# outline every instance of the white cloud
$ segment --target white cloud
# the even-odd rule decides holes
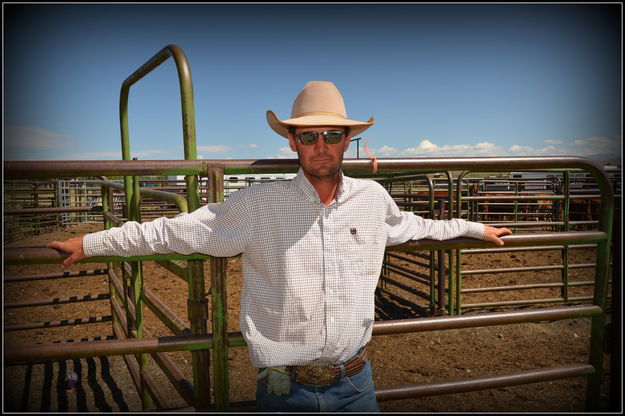
[[[292,151],[290,147],[283,147],[278,150],[278,156],[274,157],[280,159],[297,158],[297,153]]]
[[[613,156],[620,155],[621,147],[620,137],[614,139],[602,137],[590,137],[585,139],[576,140],[572,143],[577,147],[574,150],[575,154],[579,154],[584,156],[613,155]]]
[[[206,145],[204,146],[197,146],[197,150],[210,153],[214,153],[227,152],[233,149],[226,145]]]
[[[103,151],[99,152],[84,152],[68,154],[67,157],[68,160],[97,160],[116,159],[121,160],[122,156],[121,151]],[[144,150],[142,151],[137,151],[135,152],[131,151],[131,158],[136,157],[140,159],[151,159],[155,156],[164,155],[170,152],[159,150]]]
[[[397,154],[398,150],[390,146],[385,145],[381,147],[382,148],[372,150],[372,154],[373,154],[380,157],[389,157]]]
[[[272,155],[266,156],[263,158],[268,159],[292,159],[297,158],[297,153],[292,151],[289,147],[282,147],[277,150],[278,154],[276,155]]]
[[[548,146],[541,148],[535,148],[531,146],[512,145],[509,149],[510,151],[507,155],[514,156],[546,156],[563,155],[569,153],[566,149],[562,147]]]
[[[547,146],[537,147],[515,144],[506,148],[490,141],[484,141],[473,144],[439,145],[427,139],[421,140],[417,146],[403,149],[398,149],[386,145],[376,149],[370,149],[373,155],[379,157],[396,157],[400,156],[415,157],[458,157],[521,156],[544,156],[575,155],[583,157],[588,157],[610,155],[619,155],[621,150],[620,137],[612,139],[601,137],[592,137],[581,140],[577,140],[568,143],[563,140],[545,140]]]
[[[451,157],[474,156],[496,156],[505,154],[504,150],[502,147],[490,142],[482,142],[472,145],[458,144],[460,145],[446,145],[440,146],[428,140],[422,140],[417,147],[408,148],[398,152],[403,155],[415,157]]]
[[[48,130],[34,126],[26,126],[7,124],[4,129],[4,144],[7,149],[36,150],[48,150],[73,147],[77,145],[77,140],[72,136]]]
[[[256,148],[258,147],[257,144],[251,144],[247,147],[252,148]]]

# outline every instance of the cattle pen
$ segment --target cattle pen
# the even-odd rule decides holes
[[[373,331],[374,338],[401,333],[486,327],[581,318],[591,320],[590,342],[585,361],[556,366],[536,368],[517,372],[376,389],[379,402],[497,388],[575,377],[586,378],[585,410],[600,411],[607,316],[611,308],[613,328],[619,330],[620,300],[620,259],[611,252],[621,252],[613,235],[615,212],[613,185],[605,170],[594,162],[580,157],[507,157],[473,158],[448,158],[377,159],[377,174],[372,174],[372,160],[347,158],[342,165],[346,174],[367,177],[386,185],[401,207],[426,216],[444,218],[454,216],[517,227],[514,234],[504,238],[507,250],[560,250],[562,262],[555,268],[562,281],[546,283],[562,293],[557,297],[500,302],[496,305],[462,304],[463,298],[472,292],[463,289],[462,277],[480,273],[461,269],[463,256],[478,256],[496,248],[493,244],[466,238],[444,241],[421,240],[387,248],[387,257],[380,281],[381,291],[393,284],[426,299],[426,317],[376,320]],[[241,332],[228,330],[227,259],[195,254],[187,256],[173,253],[149,256],[90,258],[80,264],[105,263],[107,268],[75,276],[63,275],[31,276],[30,280],[76,278],[96,273],[106,276],[109,290],[98,299],[110,302],[110,314],[100,319],[112,324],[112,337],[78,342],[11,343],[4,340],[4,365],[94,357],[123,356],[138,391],[144,411],[173,409],[149,368],[155,362],[187,406],[176,410],[223,411],[253,408],[253,403],[231,402],[229,349],[246,348]],[[168,45],[123,82],[120,97],[122,161],[88,161],[4,162],[5,180],[35,180],[43,182],[55,179],[85,178],[97,185],[99,199],[93,206],[49,206],[5,212],[5,218],[27,214],[95,213],[107,228],[146,219],[146,199],[167,202],[171,213],[191,212],[208,203],[224,201],[224,175],[292,173],[298,170],[297,160],[197,160],[191,74],[182,49]],[[130,160],[127,104],[130,87],[171,56],[178,70],[183,114],[184,160]],[[154,262],[187,284],[186,318],[178,316],[152,292],[144,288],[143,262]],[[512,194],[501,194],[483,182],[496,180],[482,177],[482,184],[467,177],[470,172],[511,172],[516,171],[551,172],[566,185],[558,191],[551,188],[523,194],[512,179],[505,185]],[[16,244],[4,246],[5,265],[60,264],[66,255],[41,245],[22,245]],[[185,175],[182,192],[163,191],[156,187],[141,186],[140,177]],[[590,175],[596,183],[596,192],[573,195],[570,177],[581,172]],[[571,221],[570,206],[575,201],[596,201],[594,217]],[[392,273],[412,274],[397,265],[397,258],[423,264],[423,272],[416,273],[412,283],[402,283]],[[188,351],[193,375],[186,378],[165,352]],[[594,262],[572,266],[568,260],[569,252],[582,245],[594,251]],[[145,326],[146,309],[158,317],[173,335],[153,336]],[[581,284],[568,280],[574,269],[591,270],[583,283],[591,292],[582,296],[569,296],[574,287]],[[57,321],[3,329],[9,331],[78,324],[85,322]],[[617,386],[617,357],[612,355],[611,389]],[[49,299],[48,304],[94,301],[70,296],[62,301]],[[497,200],[496,211],[483,209],[489,200]],[[29,277],[5,276],[4,285]],[[444,178],[442,189],[435,186],[434,176]],[[513,308],[491,312],[485,307],[502,306]],[[502,293],[511,289],[491,286],[490,291]],[[483,308],[478,314],[463,313],[469,308]],[[108,178],[122,176],[123,183]],[[515,274],[528,270],[507,270]],[[504,210],[506,217],[495,217]]]

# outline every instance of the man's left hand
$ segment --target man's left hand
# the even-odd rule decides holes
[[[512,231],[505,227],[499,228],[493,227],[488,225],[484,225],[484,234],[482,239],[486,241],[494,242],[497,246],[503,246],[504,244],[503,240],[499,237],[504,235],[508,235],[512,234]]]

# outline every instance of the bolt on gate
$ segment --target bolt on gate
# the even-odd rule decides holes
[[[144,409],[166,408],[167,401],[147,370],[147,359],[152,357],[187,404],[197,410],[229,410],[228,348],[245,347],[241,332],[227,332],[226,260],[198,254],[186,255],[172,253],[150,256],[89,258],[81,263],[107,262],[113,329],[116,339],[65,344],[5,345],[4,358],[7,363],[100,356],[123,355],[139,389]],[[190,72],[182,50],[169,44],[127,79],[122,86],[120,110],[123,161],[5,162],[5,178],[22,178],[102,177],[102,206],[105,228],[125,222],[111,211],[111,189],[123,187],[129,220],[141,221],[141,195],[174,202],[180,212],[190,212],[200,207],[198,179],[207,177],[211,203],[223,200],[223,175],[230,174],[297,171],[297,160],[196,160],[193,102]],[[375,391],[379,401],[469,391],[581,376],[588,377],[586,403],[589,411],[599,408],[607,303],[608,280],[614,203],[610,184],[603,169],[590,160],[574,157],[377,159],[378,171],[385,173],[408,172],[412,174],[466,170],[499,171],[514,169],[578,169],[592,174],[599,184],[601,195],[599,231],[569,231],[516,234],[504,237],[507,247],[525,247],[533,245],[596,244],[595,284],[592,304],[481,314],[473,316],[443,316],[375,322],[373,336],[401,333],[578,318],[591,318],[591,338],[588,362],[501,375],[389,388]],[[130,86],[171,56],[175,59],[181,86],[185,161],[150,161],[130,160],[127,120],[127,100]],[[188,324],[177,316],[152,293],[143,288],[142,265],[143,261],[155,261],[188,283]],[[492,248],[492,244],[474,239],[460,238],[442,242],[426,240],[414,241],[388,248],[388,252],[427,251]],[[48,264],[60,263],[67,255],[42,247],[5,248],[5,264],[31,263]],[[143,175],[186,175],[187,198],[165,192],[139,188],[137,177]],[[194,380],[187,380],[166,356],[166,351],[191,351]],[[143,308],[144,304],[162,320],[174,335],[153,337],[144,327]],[[346,174],[371,172],[370,160],[350,159],[343,164]],[[210,260],[210,286],[212,329],[208,329],[208,301],[204,284],[204,260]],[[113,175],[124,175],[124,186],[104,179]]]

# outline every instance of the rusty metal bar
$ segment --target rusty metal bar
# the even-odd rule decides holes
[[[186,266],[184,266],[178,262],[174,260],[159,260],[155,262],[178,277],[186,281],[187,275],[186,270]]]
[[[165,336],[145,338],[134,338],[96,341],[92,343],[58,344],[53,343],[33,344],[6,344],[4,350],[5,362],[27,362],[79,358],[94,356],[107,356],[146,353],[177,351],[189,351],[212,348],[213,340],[212,334],[197,336]],[[243,341],[240,333],[228,334],[231,341]]]
[[[213,159],[209,160],[162,160],[132,161],[128,160],[116,161],[105,160],[95,161],[4,161],[5,179],[22,178],[50,178],[83,176],[148,175],[172,175],[176,174],[208,176],[208,164],[216,164],[225,167],[225,174],[274,172],[272,171],[297,172],[299,164],[297,159]],[[540,168],[547,165],[555,169],[583,169],[602,176],[603,169],[595,162],[579,157],[468,157],[464,158],[446,158],[408,159],[378,158],[377,163],[379,172],[395,172],[399,171],[422,172],[442,172],[462,169],[475,170],[486,172],[491,171],[527,170],[533,167]],[[364,159],[344,159],[343,167],[346,172],[355,173],[367,173],[371,171],[371,161]]]
[[[144,287],[144,292],[142,296],[142,300],[155,315],[176,335],[187,335],[191,334],[191,330],[188,325],[148,289]]]
[[[561,244],[573,240],[586,243],[594,243],[606,240],[606,233],[599,231],[576,231],[574,232],[542,233],[522,234],[515,234],[501,237],[507,247],[520,247],[531,246],[537,244],[549,245]],[[387,251],[427,250],[469,248],[487,248],[494,247],[494,244],[485,241],[468,238],[458,238],[450,240],[438,241],[426,239],[416,241],[414,240],[401,245],[387,247]]]
[[[18,275],[10,276],[4,276],[4,283],[15,282],[32,281],[53,279],[68,278],[105,275],[108,271],[108,269],[97,269],[89,271],[69,272],[65,272],[49,274]]]
[[[227,259],[214,257],[210,261],[211,289],[212,334],[214,338],[213,353],[214,397],[215,409],[222,411],[229,411],[229,385],[227,320],[228,316],[226,284],[227,270]],[[223,167],[216,165],[211,165],[209,169],[209,202],[215,203],[224,201],[224,172]]]
[[[602,309],[594,305],[577,306],[545,309],[529,311],[520,311],[488,313],[472,316],[443,316],[414,319],[397,320],[381,322],[375,322],[373,329],[373,335],[387,335],[408,332],[418,332],[448,329],[469,328],[473,327],[523,323],[565,319],[571,319],[595,316],[602,313]]]
[[[571,303],[583,301],[592,301],[592,296],[582,296],[580,297],[569,297],[565,299],[564,297],[554,298],[524,300],[506,301],[498,302],[472,303],[462,304],[463,308],[488,308],[504,306],[513,306],[532,305],[554,303]]]
[[[173,193],[139,187],[138,187],[140,195],[150,197],[154,199],[169,202],[175,204],[180,212],[189,212],[188,204],[186,199],[180,195]],[[124,190],[125,189],[124,185],[116,182],[110,181],[100,181],[104,185],[110,187]]]
[[[5,178],[38,178],[45,177],[49,178],[72,177],[90,177],[132,175],[146,176],[151,175],[161,175],[165,176],[186,174],[193,175],[202,174],[208,164],[204,161],[188,160],[148,161],[132,160],[101,160],[98,161],[4,161]]]
[[[59,213],[76,212],[83,212],[102,213],[102,206],[94,206],[90,207],[84,206],[76,206],[74,207],[57,207],[35,208],[6,209],[3,211],[4,215],[14,215],[37,214]]]
[[[596,248],[596,244],[589,244],[577,245],[572,244],[568,245],[540,246],[534,246],[522,248],[511,248],[503,247],[488,249],[471,249],[461,250],[461,254],[477,254],[494,253],[509,252],[532,251],[556,250],[561,250],[568,246],[568,248],[572,249],[585,248]]]
[[[112,320],[112,315],[107,315],[103,316],[84,318],[78,318],[70,320],[51,321],[43,322],[36,322],[20,324],[14,324],[4,325],[4,331],[12,331],[28,329],[47,328],[62,326],[66,326],[83,324],[87,324],[107,322]]]
[[[470,275],[483,274],[506,273],[510,272],[511,273],[534,271],[562,270],[565,267],[562,265],[549,265],[547,266],[537,266],[515,267],[495,269],[483,269],[465,270],[462,272],[463,276]],[[594,264],[590,265],[594,267]]]
[[[106,211],[103,214],[105,219],[110,222],[115,226],[119,226],[123,225],[124,221],[120,218],[116,216],[113,213]]]
[[[560,288],[566,284],[562,282],[556,283],[545,283],[533,284],[521,285],[509,286],[491,287],[469,288],[464,288],[462,291],[463,294],[472,293],[478,293],[495,291],[524,290],[530,289],[553,288]],[[577,282],[569,282],[567,286],[590,286],[595,283],[592,281],[581,281]]]
[[[397,400],[409,398],[430,396],[474,391],[497,388],[568,378],[579,376],[585,376],[594,372],[594,368],[590,365],[586,364],[578,364],[569,366],[557,367],[546,369],[538,369],[514,373],[483,377],[473,377],[464,379],[388,388],[376,390],[376,399],[380,401]]]
[[[111,296],[107,293],[103,293],[96,296],[90,294],[82,296],[74,296],[63,298],[47,298],[26,300],[17,302],[10,302],[4,303],[4,308],[15,308],[37,306],[55,305],[60,304],[80,302],[106,300]]]

